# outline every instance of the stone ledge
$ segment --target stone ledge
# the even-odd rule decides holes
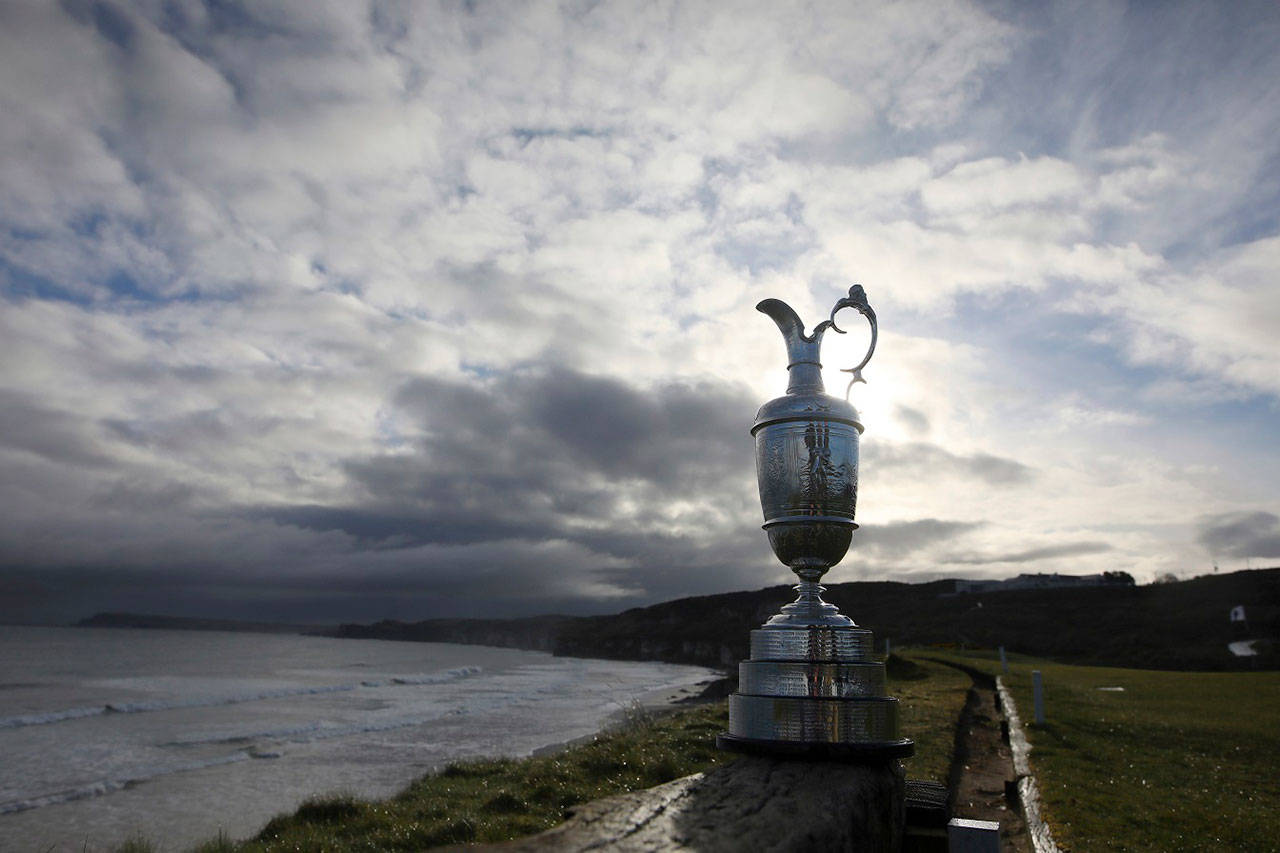
[[[550,851],[857,851],[863,853],[899,850],[903,839],[905,776],[899,761],[869,765],[789,761],[746,757],[706,773],[689,776],[643,791],[607,798],[575,807],[565,823],[536,836],[487,847],[492,850],[543,853]]]

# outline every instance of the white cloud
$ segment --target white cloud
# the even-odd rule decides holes
[[[1132,331],[1128,351],[1137,362],[1149,364],[1175,364],[1193,374],[1213,376],[1227,385],[1270,394],[1280,393],[1280,302],[1277,298],[1277,272],[1280,268],[1280,237],[1271,237],[1222,250],[1186,272],[1163,266],[1152,274],[1121,284],[1103,297],[1102,305],[1122,316]]]
[[[766,295],[788,299],[812,327],[855,280],[865,284],[884,326],[879,350],[854,398],[883,453],[914,446],[939,466],[904,479],[867,469],[861,508],[869,525],[931,520],[946,536],[902,555],[921,563],[957,553],[1024,554],[1044,542],[1046,567],[1169,567],[1197,552],[1189,534],[1160,524],[1193,502],[1204,514],[1247,510],[1245,491],[1196,475],[1152,438],[1172,395],[1208,406],[1278,394],[1275,224],[1229,241],[1224,217],[1249,205],[1280,111],[1264,99],[1243,108],[1233,136],[1208,112],[1106,138],[1092,94],[1069,74],[1051,100],[1080,130],[1058,140],[1027,135],[1024,117],[1049,108],[1017,86],[1047,34],[1006,23],[968,2],[850,4],[618,4],[575,10],[539,2],[511,11],[309,3],[255,4],[236,17],[198,3],[143,3],[79,15],[76,4],[8,8],[0,13],[0,162],[0,391],[13,396],[27,445],[2,450],[6,506],[22,507],[0,530],[0,558],[34,564],[159,563],[181,553],[193,565],[356,567],[373,552],[346,534],[258,520],[209,521],[250,507],[344,507],[377,499],[352,472],[390,452],[412,461],[424,425],[393,403],[398,390],[422,376],[492,390],[557,368],[659,396],[674,383],[745,389],[762,402],[784,386],[778,333],[752,306]],[[579,540],[507,540],[491,554],[566,560],[585,596],[643,596],[765,582],[777,572],[756,531],[744,409],[737,471],[675,500],[640,483],[613,483],[614,516],[569,512],[576,536],[668,531],[682,543],[624,559]],[[1088,343],[1113,355],[1106,389],[1052,373],[1064,358],[1035,330],[1086,320]],[[828,336],[829,384],[837,394],[867,338],[859,320],[847,340]],[[1083,19],[1053,42],[1073,64],[1089,26]],[[447,558],[403,553],[445,583]],[[1247,499],[1273,506],[1280,494],[1262,484]],[[1062,552],[1072,542],[1102,542],[1112,550]],[[882,555],[868,572],[905,568]]]
[[[998,212],[1011,207],[1052,205],[1065,201],[1077,203],[1087,188],[1087,181],[1076,166],[1054,158],[1020,159],[1013,162],[995,157],[958,164],[947,172],[925,183],[919,190],[924,207],[931,217],[975,210],[988,214]]]

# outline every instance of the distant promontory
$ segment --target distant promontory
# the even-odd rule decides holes
[[[900,645],[1004,646],[1009,650],[1071,663],[1176,670],[1226,670],[1244,668],[1280,669],[1280,567],[1136,586],[1124,572],[1086,578],[1057,575],[1029,575],[1001,583],[947,580],[928,583],[860,582],[829,585],[825,597],[882,641]],[[104,612],[79,622],[79,626],[302,633],[342,638],[473,644],[544,651],[563,656],[673,662],[728,668],[749,656],[749,633],[794,597],[789,586],[777,586],[754,591],[685,598],[605,616],[580,617],[555,615],[508,619],[438,619],[316,626]],[[1246,659],[1234,656],[1228,646],[1250,639],[1256,655]],[[1246,619],[1231,618],[1240,607]]]
[[[973,592],[967,583],[949,580],[928,583],[860,582],[829,585],[824,596],[861,625],[897,645],[1005,646],[1012,651],[1074,663],[1172,670],[1220,670],[1280,667],[1280,567],[1138,586],[1123,572],[1090,584],[1074,583],[1069,576],[1029,576],[1020,583],[995,584]],[[606,616],[584,617],[554,616],[504,620],[437,619],[414,622],[385,621],[369,625],[346,624],[328,633],[332,636],[483,644],[550,651],[557,655],[630,660],[652,660],[727,668],[749,657],[749,633],[795,596],[788,586],[777,586],[755,591],[686,598]],[[1256,658],[1245,660],[1233,656],[1227,646],[1245,636],[1258,640]],[[1230,621],[1232,609],[1243,605],[1249,617],[1246,624]],[[1036,583],[1035,577],[1061,580]]]
[[[186,617],[118,612],[101,612],[76,622],[74,627],[105,628],[127,628],[243,632],[287,634],[304,634],[332,632],[332,626],[290,624],[237,620]]]

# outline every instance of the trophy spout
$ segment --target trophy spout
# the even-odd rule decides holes
[[[787,350],[789,381],[786,393],[792,395],[814,393],[823,393],[825,389],[821,374],[820,350],[822,337],[829,323],[819,324],[812,335],[805,335],[803,322],[795,311],[787,303],[770,297],[757,304],[756,309],[773,319],[783,336]]]

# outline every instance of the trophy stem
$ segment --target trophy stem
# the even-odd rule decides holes
[[[825,602],[820,595],[827,589],[815,580],[803,580],[794,587],[797,593],[797,598],[793,605],[800,605],[810,610],[814,610],[824,606],[835,607]]]
[[[818,582],[823,572],[806,571],[798,584],[793,587],[797,593],[797,599],[781,608],[781,613],[773,617],[765,624],[764,628],[829,627],[856,627],[854,621],[839,613],[839,609],[834,605],[824,601],[821,594],[827,589]]]

